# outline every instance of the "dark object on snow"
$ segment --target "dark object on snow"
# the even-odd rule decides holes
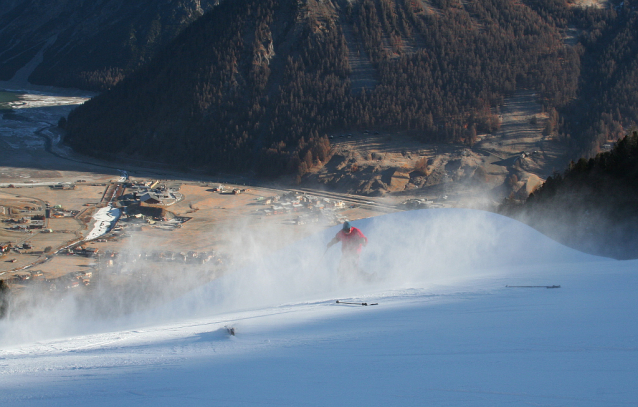
[[[345,302],[338,300],[336,300],[336,304],[356,305],[366,306],[371,305],[369,306],[378,305],[378,303],[371,303],[369,304],[365,302],[357,303],[359,302]]]
[[[226,329],[229,335],[234,336],[235,336],[235,328],[233,327],[226,327]]]
[[[545,288],[549,289],[554,288],[559,288],[561,287],[560,285],[542,286],[544,285],[538,286],[514,286],[506,285],[507,288]]]

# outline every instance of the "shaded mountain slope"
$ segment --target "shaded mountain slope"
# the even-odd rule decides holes
[[[156,160],[211,170],[257,170],[261,175],[294,172],[303,175],[308,169],[323,162],[330,152],[326,134],[349,129],[370,127],[410,130],[423,141],[473,143],[477,133],[496,130],[499,121],[491,109],[517,88],[539,89],[546,107],[560,107],[575,96],[578,74],[579,55],[574,49],[564,46],[559,29],[526,5],[506,0],[491,0],[478,2],[430,1],[427,10],[422,3],[403,0],[300,2],[285,0],[256,1],[246,0],[224,3],[195,22],[150,63],[109,92],[97,97],[69,116],[67,142],[82,152],[107,157],[116,155]],[[354,52],[360,59],[350,61]]]
[[[101,91],[109,88],[135,69],[150,60],[160,48],[176,36],[182,29],[212,7],[217,0],[184,0],[165,2],[154,0],[146,0],[131,2],[120,0],[97,0],[88,2],[80,0],[0,0],[0,80],[10,80],[17,71],[43,51],[42,60],[30,75],[29,82],[36,84],[78,88]]]

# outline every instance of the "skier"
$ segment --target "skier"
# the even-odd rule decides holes
[[[368,241],[367,237],[357,228],[350,225],[349,221],[345,221],[341,230],[336,235],[327,245],[327,249],[340,241],[342,244],[342,254],[339,266],[339,273],[342,278],[355,276],[359,274],[359,269],[358,265],[361,252],[363,247],[367,245]]]

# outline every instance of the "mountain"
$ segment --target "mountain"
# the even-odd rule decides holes
[[[131,72],[151,59],[158,50],[172,39],[185,27],[214,6],[216,0],[184,0],[174,1],[144,0],[132,2],[121,0],[0,0],[0,80],[11,80],[20,69],[32,62],[26,75],[31,83],[100,91],[110,88]]]
[[[619,261],[587,255],[562,246],[519,222],[491,213],[458,209],[410,211],[353,222],[371,239],[361,258],[369,271],[378,271],[381,282],[340,285],[334,271],[340,253],[335,247],[318,263],[327,241],[337,232],[336,227],[270,255],[237,248],[254,259],[253,266],[230,273],[162,307],[116,319],[98,319],[70,296],[56,305],[43,304],[18,320],[0,320],[0,402],[5,407],[61,405],[122,406],[342,406],[511,406],[530,405],[595,407],[633,405],[638,398],[636,375],[638,326],[635,322],[637,271],[638,261]],[[93,292],[117,303],[118,292]],[[339,300],[379,305],[360,306],[335,303]],[[175,269],[175,278],[185,278],[182,270]],[[558,288],[511,286],[561,286]]]
[[[354,129],[380,129],[408,131],[423,142],[474,144],[478,134],[493,132],[499,127],[498,109],[506,97],[521,89],[535,90],[549,118],[545,133],[570,147],[573,153],[596,153],[604,140],[618,138],[624,130],[638,121],[638,103],[631,91],[638,72],[635,53],[630,52],[638,43],[634,27],[638,11],[636,1],[610,2],[607,8],[581,8],[570,2],[555,0],[494,0],[463,2],[452,0],[378,0],[344,1],[241,0],[223,3],[187,27],[159,54],[116,86],[77,109],[62,124],[68,132],[66,142],[79,151],[107,158],[127,157],[213,171],[254,171],[259,175],[304,174],[311,168],[323,164],[330,153],[329,135]]]

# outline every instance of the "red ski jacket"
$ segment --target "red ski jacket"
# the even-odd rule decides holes
[[[363,245],[367,245],[368,239],[357,227],[352,227],[349,233],[342,230],[337,233],[335,237],[338,240],[342,242],[342,253],[351,254],[355,253],[360,254],[362,250]]]

